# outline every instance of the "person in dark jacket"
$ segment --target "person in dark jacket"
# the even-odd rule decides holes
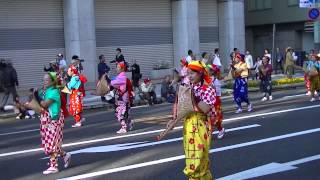
[[[116,56],[115,60],[109,62],[112,63],[116,63],[125,62],[124,56],[122,54],[122,50],[119,48],[117,48],[116,51]]]
[[[5,64],[5,60],[4,59],[0,59],[0,92],[3,92],[3,84],[4,74]]]
[[[132,82],[134,89],[139,88],[139,80],[140,80],[142,76],[140,72],[140,67],[136,62],[135,60],[134,63],[131,67],[132,77]]]
[[[99,57],[100,64],[99,62],[98,67],[98,75],[99,81],[103,75],[108,73],[110,71],[110,67],[105,63],[105,57],[102,53]],[[106,96],[101,96],[101,100],[104,102],[107,102],[106,98],[104,97]]]
[[[0,111],[4,112],[4,106],[6,105],[10,95],[11,93],[13,97],[13,102],[15,102],[17,95],[16,86],[19,86],[19,84],[16,70],[15,69],[10,62],[6,62],[4,65],[3,70],[3,80],[2,80],[4,92],[4,97],[3,95],[2,101],[0,105]]]
[[[99,57],[100,64],[99,62],[98,67],[98,76],[99,74],[98,78],[100,79],[103,75],[108,73],[110,71],[110,67],[105,63],[105,57],[102,53]]]

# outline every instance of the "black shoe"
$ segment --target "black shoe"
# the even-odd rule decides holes
[[[5,112],[4,108],[2,108],[4,107],[0,108],[0,112]]]

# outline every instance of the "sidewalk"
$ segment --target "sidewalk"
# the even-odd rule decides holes
[[[94,109],[99,108],[112,109],[114,105],[104,102],[101,101],[101,97],[99,96],[92,95],[92,94],[95,90],[95,85],[93,84],[88,84],[86,87],[87,91],[86,96],[83,101],[84,105],[84,110]],[[156,86],[155,91],[157,96],[157,100],[161,98],[161,87],[160,80],[157,80],[155,86]],[[8,110],[8,111],[4,113],[0,113],[0,119],[3,118],[12,117],[15,115],[13,111],[14,110]],[[286,85],[282,87],[279,87],[273,90],[292,88],[298,87],[303,85],[301,84],[295,84],[291,85]],[[21,101],[26,101],[27,97],[27,91],[19,91],[18,89],[18,95],[19,93]],[[147,104],[138,97],[140,96],[135,96],[134,104],[137,105],[145,105]],[[222,88],[222,91],[223,95],[228,95],[232,94],[233,90],[231,89]],[[272,79],[275,80],[281,79],[286,77],[285,75],[281,74],[277,75],[272,75]],[[250,88],[249,90],[250,92],[254,92],[259,91],[259,88]],[[10,97],[7,104],[11,105],[13,104],[12,100],[12,96],[10,96]],[[303,77],[303,73],[299,73],[294,75],[294,77]],[[0,101],[2,100],[3,94],[4,93],[0,93]],[[227,83],[223,82],[222,87]]]

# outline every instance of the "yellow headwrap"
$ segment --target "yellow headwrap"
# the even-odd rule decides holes
[[[188,65],[188,69],[190,69],[190,70],[198,72],[203,74],[203,77],[205,81],[208,85],[211,84],[212,81],[206,68],[206,64],[201,61],[197,60],[195,61],[191,61]]]

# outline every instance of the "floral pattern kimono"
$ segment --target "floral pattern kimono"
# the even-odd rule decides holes
[[[216,94],[214,89],[211,86],[201,85],[200,84],[192,86],[196,103],[202,101],[208,105],[212,107],[208,114],[204,114],[201,112],[194,112],[187,116],[184,121],[183,140],[184,148],[186,159],[186,166],[184,172],[189,179],[196,180],[212,180],[212,175],[210,171],[210,166],[209,153],[211,141],[211,119],[215,117],[214,107]]]

